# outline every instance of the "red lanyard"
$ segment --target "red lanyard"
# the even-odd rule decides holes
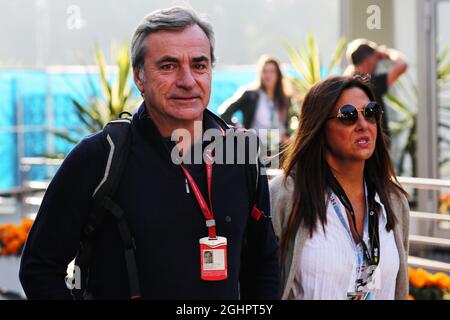
[[[198,187],[194,180],[185,167],[181,163],[180,165],[188,181],[190,186],[193,191],[202,212],[204,216],[206,221],[206,225],[208,228],[209,238],[213,239],[217,238],[214,217],[212,208],[211,193],[212,169],[213,166],[212,163],[206,163],[207,184],[208,188],[208,193],[210,208],[208,208],[207,204]]]

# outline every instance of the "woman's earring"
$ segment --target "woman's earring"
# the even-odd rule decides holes
[[[145,95],[143,91],[140,93],[143,98],[145,99]]]

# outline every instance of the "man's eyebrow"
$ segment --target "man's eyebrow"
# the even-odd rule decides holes
[[[200,57],[195,57],[191,60],[194,62],[209,62],[209,58],[205,56],[198,56]]]
[[[164,56],[162,57],[156,61],[156,64],[159,64],[167,62],[179,63],[179,59],[176,58],[171,56]],[[209,62],[209,58],[205,56],[198,56],[200,57],[196,57],[192,58],[192,61],[196,63],[199,62]]]
[[[160,64],[166,62],[172,62],[177,63],[180,61],[176,58],[171,56],[164,56],[162,57],[156,61],[156,64]]]

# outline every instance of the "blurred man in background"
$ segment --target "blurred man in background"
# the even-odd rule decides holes
[[[344,73],[348,75],[362,74],[371,76],[371,83],[377,102],[382,105],[384,111],[383,118],[383,130],[390,136],[390,132],[388,126],[388,118],[387,111],[383,102],[383,98],[390,88],[397,80],[401,75],[405,73],[408,67],[405,55],[399,51],[385,46],[379,46],[375,43],[366,39],[357,39],[348,44],[346,55],[349,65],[347,69]],[[379,63],[383,61],[390,61],[387,71],[379,73],[378,71]]]

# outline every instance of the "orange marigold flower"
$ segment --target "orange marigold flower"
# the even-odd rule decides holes
[[[446,274],[442,272],[439,272],[434,275],[435,285],[444,290],[450,290],[450,277]]]
[[[27,233],[29,233],[30,230],[32,226],[33,222],[33,220],[29,219],[24,219],[22,222],[20,227]]]
[[[19,254],[19,250],[21,249],[22,245],[22,244],[19,240],[15,239],[9,243],[7,247],[10,254],[16,255]]]
[[[5,256],[10,255],[11,253],[11,248],[10,250],[9,246],[4,246],[2,249],[2,255]]]
[[[25,219],[18,225],[8,224],[0,226],[0,255],[19,254],[21,249],[26,241],[29,232],[34,221],[30,219]]]
[[[421,268],[415,271],[413,276],[410,279],[410,284],[417,288],[421,288],[425,286],[428,280],[428,275],[430,274],[423,269]]]
[[[24,243],[26,240],[28,235],[25,231],[20,229],[18,232],[17,237],[18,240],[22,243]]]
[[[7,243],[11,242],[12,241],[17,238],[18,234],[18,228],[14,226],[10,226],[12,227],[8,228],[4,235],[4,242]]]
[[[437,279],[435,274],[428,274],[427,277],[427,282],[426,280],[425,286],[434,286],[436,285],[436,281]]]

